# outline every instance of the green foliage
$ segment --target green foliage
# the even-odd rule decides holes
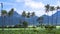
[[[31,15],[32,17],[35,16],[35,12],[32,12]]]
[[[19,24],[18,24],[13,27],[15,28],[19,28],[23,26]]]
[[[56,9],[60,9],[59,5],[58,7],[57,5]]]
[[[26,12],[24,11],[23,10],[22,16],[25,17],[26,16]]]
[[[27,18],[31,17],[30,16],[30,12],[27,13]]]
[[[28,22],[24,21],[23,24],[24,29],[25,28],[28,27]]]
[[[2,16],[3,15],[7,14],[7,11],[6,10],[2,10],[1,14],[2,12]]]
[[[44,7],[46,8],[46,12],[49,11],[50,5],[48,4]]]
[[[50,6],[50,11],[51,11],[55,10],[54,6]]]
[[[55,8],[54,6],[50,6],[48,3],[47,5],[45,5],[46,12],[52,11],[56,9]]]
[[[48,25],[44,27],[48,30],[52,30],[56,28],[56,26],[54,26]]]
[[[9,11],[8,16],[9,16],[13,15],[14,9],[13,8]]]

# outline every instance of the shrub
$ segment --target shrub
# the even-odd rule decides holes
[[[47,28],[45,29],[51,30],[57,27],[55,26],[48,25],[44,27]]]
[[[28,22],[24,21],[23,24],[24,29],[25,28],[28,27]]]

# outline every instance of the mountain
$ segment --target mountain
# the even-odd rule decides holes
[[[37,23],[36,19],[39,17],[36,16],[28,18],[21,17],[23,16],[19,14],[15,11],[14,11],[13,15],[9,17],[10,16],[6,16],[4,19],[1,15],[0,18],[0,26],[5,25],[3,26],[12,25],[21,24],[20,20],[21,21],[22,20],[23,22],[25,18],[25,22],[26,20],[30,26],[31,25],[33,24],[33,19],[34,21],[34,25],[38,24]]]
[[[54,24],[60,25],[60,11],[57,11],[56,13],[51,16],[52,18],[53,16],[53,24],[56,23]]]
[[[15,25],[19,23],[20,17],[22,15],[19,14],[15,11],[14,10],[13,16],[8,17],[10,16],[6,16],[4,19],[1,15],[0,18],[0,26],[2,25],[6,25],[4,26],[9,25]]]
[[[48,23],[52,25],[60,25],[60,11],[57,11],[56,13],[51,16],[43,15],[44,19],[43,23],[44,21],[44,24],[48,24]]]
[[[13,15],[9,17],[10,16],[6,16],[4,19],[1,15],[0,18],[0,26],[5,25],[5,26],[10,25],[22,24],[21,23],[21,21],[25,21],[24,20],[28,22],[28,25],[37,25],[39,24],[37,20],[38,17],[36,16],[32,17],[32,15],[30,18],[24,17],[26,18],[22,17],[23,16],[19,14],[15,11],[14,11]],[[57,11],[56,13],[51,16],[43,15],[44,19],[43,20],[43,24],[44,24],[48,25],[48,23],[52,25],[60,25],[60,11]],[[34,24],[33,23],[34,21]]]

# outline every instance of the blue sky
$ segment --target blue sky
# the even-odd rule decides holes
[[[40,16],[45,14],[45,9],[44,7],[46,4],[49,4],[53,6],[58,6],[59,5],[60,6],[60,0],[0,0],[0,4],[2,2],[3,3],[3,9],[9,11],[11,8],[14,8],[16,12],[16,11],[20,14],[23,12],[24,9],[26,12],[35,12],[35,13],[37,16]],[[49,15],[52,15],[52,13],[51,12],[49,12]],[[54,13],[57,11],[54,11]],[[1,6],[0,6],[1,7]],[[1,8],[0,8],[1,9]]]

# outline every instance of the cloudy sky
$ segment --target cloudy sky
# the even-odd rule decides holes
[[[2,1],[3,5],[3,9],[8,11],[12,8],[14,8],[16,12],[17,11],[20,15],[23,11],[24,10],[27,12],[36,12],[34,13],[38,16],[44,15],[45,13],[45,7],[43,7],[47,4],[49,4],[53,6],[58,6],[59,5],[60,7],[60,0],[0,0],[0,4]],[[51,11],[50,13],[49,11],[49,15],[52,15]],[[56,11],[53,12],[56,13]],[[0,8],[1,10],[1,5]]]

